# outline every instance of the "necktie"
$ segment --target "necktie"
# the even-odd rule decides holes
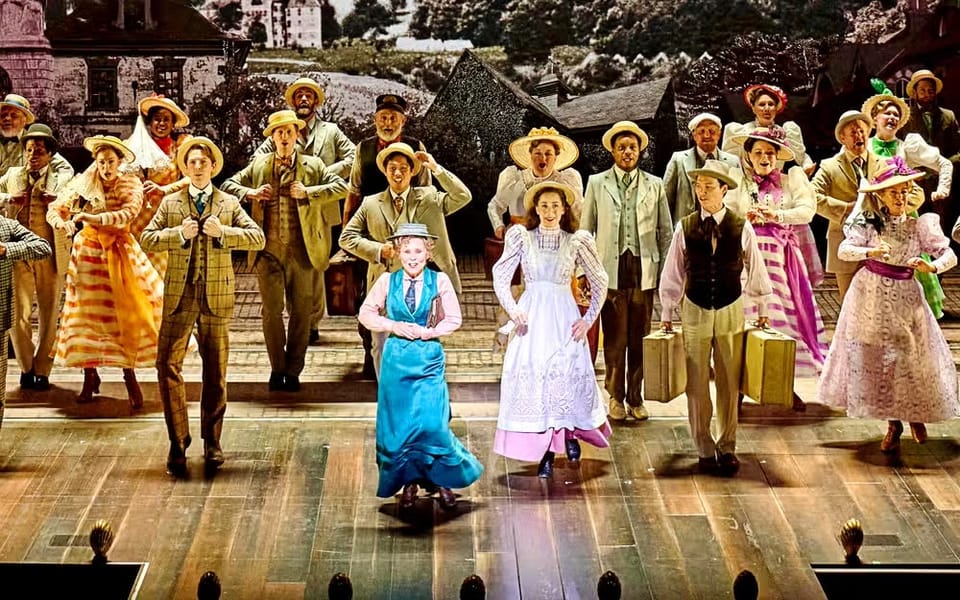
[[[923,121],[928,132],[932,132],[933,126],[932,117],[932,113],[928,111],[924,111],[922,114]]]
[[[195,205],[197,210],[197,214],[202,217],[204,210],[204,202],[203,198],[204,194],[201,190],[197,195],[195,199]]]
[[[629,187],[632,178],[630,173],[624,173],[624,174],[621,180],[622,185],[625,191]]]
[[[41,175],[38,171],[31,171],[28,175],[27,195],[30,196],[33,188],[39,180]]]
[[[403,197],[399,195],[393,197],[393,204],[396,212],[398,216],[402,213],[403,205]]]
[[[416,287],[416,280],[407,278],[408,286],[404,299],[408,309],[411,314],[415,312],[416,308],[416,297],[415,293]]]
[[[858,181],[863,179],[864,175],[864,168],[865,162],[862,157],[856,157],[852,162],[853,168]]]
[[[711,152],[706,155],[706,160],[714,160],[716,159],[715,155]]]
[[[701,227],[704,237],[708,237],[711,242],[712,254],[716,251],[718,235],[717,224],[715,218],[711,215],[704,218]]]

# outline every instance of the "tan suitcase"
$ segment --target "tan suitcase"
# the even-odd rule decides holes
[[[748,326],[745,332],[744,353],[744,360],[741,383],[741,393],[762,404],[780,405],[789,407],[793,405],[793,397],[796,345],[796,341],[785,334],[771,329],[760,329]]]
[[[657,330],[643,338],[643,356],[644,400],[668,402],[685,393],[686,377],[685,355],[680,327],[674,327],[673,331],[669,333]]]

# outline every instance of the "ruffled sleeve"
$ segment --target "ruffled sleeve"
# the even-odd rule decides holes
[[[573,240],[576,250],[576,265],[582,269],[590,285],[591,294],[589,307],[583,317],[586,322],[592,324],[598,316],[606,296],[608,283],[608,276],[602,264],[592,235],[585,231],[581,230],[573,233]]]
[[[504,249],[500,258],[492,268],[494,290],[501,305],[506,313],[512,318],[517,309],[517,304],[513,297],[510,287],[513,276],[521,261],[523,250],[524,239],[527,235],[526,230],[523,226],[518,224],[508,228],[504,237]]]
[[[868,257],[867,253],[878,245],[876,241],[877,235],[875,229],[871,226],[862,222],[862,218],[855,221],[848,221],[844,230],[845,238],[840,244],[838,248],[838,257],[842,260],[853,262],[858,262],[864,260]]]
[[[783,224],[809,224],[816,212],[816,197],[814,188],[801,167],[795,166],[788,170],[786,181],[786,200],[779,212],[780,220]]]
[[[950,246],[949,240],[944,234],[939,223],[939,216],[935,213],[927,213],[918,217],[917,222],[917,230],[920,241],[921,250],[934,258],[933,264],[937,269],[937,273],[942,273],[954,267],[957,262],[957,258]]]
[[[939,148],[929,145],[918,133],[911,133],[906,135],[901,147],[908,164],[912,166],[921,166],[939,173],[937,192],[945,196],[949,195],[952,181],[953,167],[952,163],[940,154]]]
[[[734,137],[743,133],[748,129],[747,125],[734,122],[729,122],[724,127],[721,148],[722,151],[732,154],[737,157],[741,156],[742,146],[732,141]],[[752,124],[749,129],[753,129]]]
[[[793,121],[788,121],[783,123],[782,127],[786,135],[786,138],[790,148],[795,153],[795,161],[800,167],[805,168],[813,164],[812,159],[807,155],[801,129],[797,123]]]

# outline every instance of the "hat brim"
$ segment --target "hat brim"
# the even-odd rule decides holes
[[[530,153],[530,144],[534,142],[545,141],[555,142],[559,149],[554,169],[558,171],[565,169],[573,165],[579,157],[579,150],[577,146],[571,139],[561,135],[538,135],[536,136],[525,136],[517,139],[510,144],[508,150],[511,157],[518,166],[523,169],[529,169],[532,165],[532,159]]]
[[[296,81],[287,88],[284,93],[284,97],[287,104],[296,110],[296,105],[294,99],[294,95],[297,90],[303,88],[307,88],[314,92],[317,97],[317,105],[323,104],[325,100],[325,92],[319,85],[311,81]]]
[[[731,137],[732,142],[742,147],[748,139],[752,139],[769,143],[777,147],[777,160],[782,161],[790,161],[795,159],[795,153],[786,144],[767,137],[748,134],[740,134]]]
[[[298,131],[302,131],[306,127],[306,123],[300,119],[285,119],[268,125],[264,130],[263,135],[269,138],[274,130],[285,125],[292,124],[297,125]]]
[[[897,175],[889,178],[881,182],[867,185],[859,188],[858,192],[862,193],[882,191],[884,189],[907,182],[911,182],[920,179],[924,177],[924,173],[919,172],[911,175]]]
[[[199,145],[209,148],[214,156],[214,165],[211,177],[215,176],[220,173],[224,165],[223,155],[219,148],[211,141],[205,138],[199,137],[194,137],[181,145],[177,153],[177,165],[181,173],[186,174],[187,170],[185,161],[189,150]]]
[[[533,206],[535,196],[543,189],[549,189],[557,191],[563,194],[565,200],[568,207],[573,207],[576,198],[574,191],[570,186],[559,182],[549,181],[544,181],[534,185],[527,190],[524,195],[524,204],[525,210],[529,211]]]
[[[835,138],[837,142],[842,144],[840,138],[842,130],[850,123],[856,121],[863,121],[868,127],[871,127],[871,120],[867,114],[860,112],[859,113],[851,114],[841,118],[835,126]]]
[[[726,185],[727,185],[728,189],[734,189],[738,187],[737,182],[727,174],[722,172],[704,168],[691,170],[687,173],[692,182],[701,175],[715,178]]]
[[[34,123],[36,119],[34,114],[28,109],[18,104],[9,102],[0,101],[0,106],[10,106],[24,113],[26,117],[26,124],[29,125]]]
[[[146,117],[151,108],[158,107],[168,110],[174,115],[174,128],[180,128],[188,126],[190,122],[189,118],[185,112],[170,99],[157,98],[147,97],[140,101],[139,105],[139,109],[142,116]]]
[[[941,79],[932,74],[925,74],[921,77],[913,78],[906,84],[906,93],[909,98],[915,98],[915,88],[918,83],[926,79],[934,80],[935,86],[936,94],[941,94],[943,87],[943,83]]]
[[[389,156],[396,154],[401,154],[409,158],[413,163],[413,176],[417,176],[420,172],[422,168],[422,162],[416,157],[414,152],[409,151],[405,148],[391,145],[385,148],[378,153],[376,163],[379,170],[386,176],[385,164]]]
[[[640,142],[640,152],[646,149],[649,143],[649,137],[643,130],[638,127],[622,126],[615,126],[603,134],[602,141],[603,146],[607,151],[612,152],[612,143],[614,138],[623,133],[629,133],[639,138]]]
[[[863,104],[860,111],[869,118],[868,125],[872,128],[876,127],[875,119],[872,114],[876,106],[883,101],[892,101],[897,105],[901,113],[897,128],[897,132],[906,125],[910,118],[911,110],[905,101],[898,97],[887,94],[877,94],[868,98]]]
[[[387,237],[387,240],[391,240],[403,238],[413,237],[427,239],[438,239],[438,236],[433,234],[428,233],[412,232],[407,231],[401,232],[399,231]]]
[[[83,140],[83,147],[93,154],[95,153],[96,149],[102,146],[108,146],[118,151],[126,162],[131,163],[135,161],[136,157],[135,153],[128,147],[119,140],[110,139],[102,137],[90,137]]]

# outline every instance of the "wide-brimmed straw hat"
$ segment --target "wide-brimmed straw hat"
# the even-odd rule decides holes
[[[135,153],[118,138],[114,136],[106,135],[98,135],[86,138],[83,142],[83,147],[93,154],[101,147],[106,146],[116,150],[126,162],[131,163],[135,161],[136,157]]]
[[[322,104],[325,99],[325,93],[318,83],[312,79],[307,77],[301,77],[296,80],[287,87],[284,93],[285,102],[292,107],[296,107],[294,95],[297,90],[304,87],[313,91],[317,98],[317,105]]]
[[[378,169],[386,175],[386,162],[391,155],[399,153],[409,158],[413,164],[413,176],[416,176],[420,171],[422,167],[422,163],[416,156],[414,149],[408,144],[401,142],[394,142],[389,145],[378,153],[376,161]]]
[[[888,92],[884,92],[870,97],[864,102],[860,111],[869,117],[868,123],[872,129],[875,127],[875,113],[880,111],[879,104],[886,102],[891,102],[898,107],[900,114],[900,118],[897,127],[897,131],[907,124],[909,120],[911,112],[910,108],[904,100]]]
[[[838,143],[842,143],[840,140],[841,132],[849,123],[857,121],[863,121],[869,129],[871,125],[871,120],[869,116],[861,111],[853,110],[848,110],[843,113],[835,126],[835,138]]]
[[[712,122],[722,129],[722,122],[719,117],[711,113],[704,112],[697,115],[688,122],[688,130],[692,133],[699,125],[705,121]]]
[[[767,142],[777,147],[777,160],[784,161],[794,160],[795,156],[787,141],[785,132],[779,125],[771,128],[765,127],[758,127],[749,132],[743,134],[739,134],[731,138],[734,143],[743,146],[748,139],[753,139]]]
[[[302,130],[306,127],[306,123],[302,120],[298,118],[297,114],[292,110],[281,110],[270,114],[268,118],[268,123],[263,132],[264,137],[270,137],[273,131],[279,127],[290,124],[297,125],[298,131]]]
[[[730,166],[726,163],[722,161],[713,159],[705,160],[703,167],[689,171],[688,174],[691,180],[695,180],[698,176],[704,176],[716,178],[722,183],[728,186],[728,189],[734,189],[738,186],[736,180],[729,175]]]
[[[943,81],[939,78],[931,71],[927,69],[922,69],[913,73],[909,81],[906,86],[906,92],[908,97],[915,98],[915,88],[918,83],[924,79],[928,79],[933,81],[935,85],[935,92],[938,94],[943,90]]]
[[[531,168],[532,162],[530,147],[533,142],[546,141],[553,142],[557,147],[557,157],[555,165],[556,170],[562,170],[574,164],[579,156],[579,150],[576,144],[569,138],[560,134],[552,127],[545,128],[532,128],[528,134],[513,141],[509,146],[509,154],[516,164],[523,169]]]
[[[573,206],[576,197],[573,188],[563,183],[552,181],[543,181],[532,186],[524,193],[524,203],[525,209],[529,211],[534,206],[534,198],[539,194],[546,190],[555,190],[563,196],[568,207]]]
[[[220,173],[224,165],[223,155],[221,151],[212,140],[204,136],[195,136],[185,143],[181,144],[177,152],[177,165],[181,173],[187,173],[186,162],[186,158],[189,151],[197,146],[202,146],[208,148],[213,155],[213,170],[211,176],[215,176]]]
[[[639,139],[640,151],[642,151],[648,146],[649,138],[647,134],[635,123],[631,121],[619,121],[603,134],[602,140],[603,146],[606,150],[612,152],[612,144],[615,137],[622,133],[629,133],[635,136]]]
[[[158,107],[165,109],[171,112],[174,118],[174,128],[180,128],[188,126],[190,122],[187,115],[172,99],[156,94],[145,98],[140,101],[139,106],[140,114],[146,117],[151,108]]]
[[[1,106],[12,106],[24,113],[28,125],[34,123],[35,117],[31,110],[30,103],[27,99],[19,95],[10,93],[6,95],[0,105]]]
[[[755,84],[747,87],[744,91],[743,96],[746,103],[751,107],[754,105],[757,95],[761,92],[766,92],[777,100],[777,113],[782,113],[788,102],[787,94],[778,86],[767,84]]]
[[[919,179],[923,177],[925,173],[911,169],[901,157],[896,156],[886,160],[886,165],[878,174],[860,187],[858,191],[862,193],[880,191],[889,187]]]
[[[391,240],[406,237],[418,237],[428,239],[437,239],[438,236],[431,234],[426,224],[405,222],[407,223],[400,223],[394,233],[386,239]]]
[[[59,146],[58,142],[49,126],[41,123],[33,123],[20,138],[20,143],[25,145],[28,140],[33,139],[41,139],[46,141],[48,151],[54,152]]]

